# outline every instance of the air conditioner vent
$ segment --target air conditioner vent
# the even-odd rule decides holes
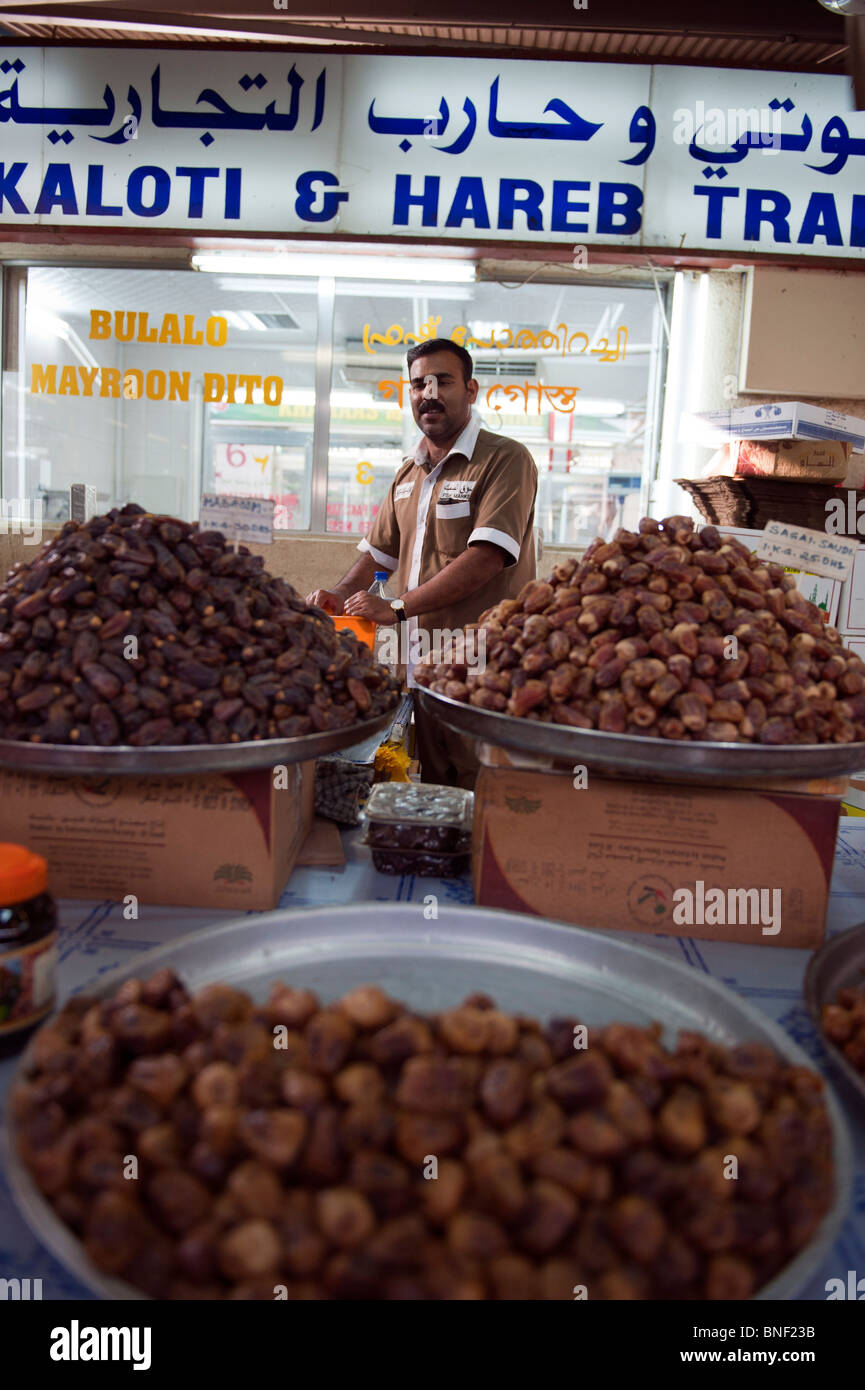
[[[300,326],[296,319],[288,312],[270,313],[255,310],[256,316],[269,330],[286,331],[298,330]]]
[[[538,374],[538,363],[532,360],[526,361],[511,360],[501,357],[493,358],[476,358],[474,364],[474,372],[476,377],[515,377],[536,378]]]

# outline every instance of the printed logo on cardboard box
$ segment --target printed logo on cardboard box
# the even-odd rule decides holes
[[[511,797],[505,796],[505,802],[508,808],[515,813],[524,815],[536,813],[542,805],[542,800],[534,800],[524,797]]]
[[[231,883],[246,882],[253,882],[253,875],[251,871],[246,865],[240,864],[223,863],[214,872],[214,880],[226,880]]]

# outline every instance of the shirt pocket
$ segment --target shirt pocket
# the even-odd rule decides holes
[[[437,502],[435,512],[437,520],[442,521],[462,519],[470,517],[471,513],[471,504],[469,500],[456,502]]]
[[[450,502],[435,502],[435,548],[444,561],[448,562],[465,552],[469,537],[473,529],[472,508],[469,499]]]

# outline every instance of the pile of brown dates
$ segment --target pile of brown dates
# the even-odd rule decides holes
[[[75,996],[36,1037],[9,1100],[19,1151],[35,1182],[99,1268],[165,1299],[739,1299],[752,1295],[815,1236],[833,1195],[832,1134],[819,1077],[755,1042],[725,1047],[696,1032],[681,1033],[674,1050],[663,1046],[661,1027],[614,1023],[587,1029],[574,1017],[540,1021],[500,1010],[485,994],[428,1017],[411,1010],[369,983],[325,1004],[307,989],[277,982],[262,1004],[228,984],[209,984],[190,994],[171,969],[129,980],[103,1001]]]
[[[146,746],[223,743],[288,737],[340,729],[383,713],[398,703],[398,682],[351,633],[338,633],[327,613],[304,602],[289,584],[266,573],[263,559],[242,546],[235,552],[222,534],[129,505],[80,525],[71,521],[30,560],[16,564],[0,587],[0,737],[49,744]]]
[[[516,599],[506,599],[483,614],[476,625],[485,632],[485,666],[468,667],[430,659],[415,669],[416,680],[436,693],[495,712],[578,728],[690,741],[751,742],[772,745],[861,742],[865,737],[865,665],[824,622],[822,612],[798,592],[794,576],[760,559],[742,543],[709,525],[695,529],[691,519],[674,515],[660,522],[645,517],[637,533],[619,529],[612,541],[593,540],[581,559],[567,559],[555,567],[549,582],[531,580]]]

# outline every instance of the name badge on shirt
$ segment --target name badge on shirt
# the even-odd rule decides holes
[[[475,484],[475,480],[448,480],[443,483],[441,489],[438,500],[439,504],[444,503],[457,503],[469,501]]]
[[[403,483],[396,486],[394,494],[394,500],[398,502],[406,499],[411,496],[414,489],[414,481]]]

